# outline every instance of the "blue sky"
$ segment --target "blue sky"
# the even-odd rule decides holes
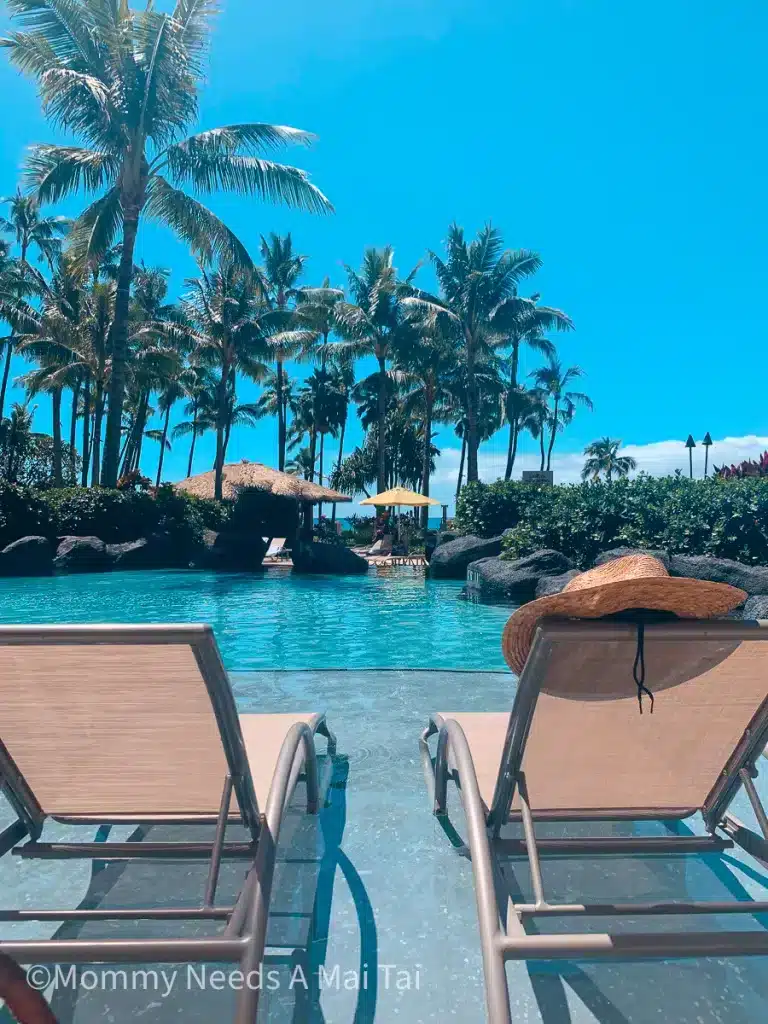
[[[318,218],[225,196],[209,201],[255,253],[260,233],[292,231],[296,248],[310,256],[306,282],[343,281],[343,263],[358,264],[365,246],[393,243],[400,269],[409,270],[428,248],[437,248],[454,218],[470,232],[492,219],[510,246],[538,249],[545,264],[529,288],[572,315],[577,331],[557,339],[564,361],[582,366],[595,411],[581,412],[558,444],[557,472],[563,480],[576,474],[584,444],[605,434],[621,438],[649,469],[668,470],[686,462],[680,439],[712,432],[714,462],[767,446],[768,423],[761,366],[767,334],[759,313],[766,274],[765,133],[764,43],[768,32],[768,8],[757,0],[725,5],[708,0],[627,4],[606,0],[339,0],[331,5],[299,0],[290,5],[224,0],[214,37],[208,85],[202,93],[201,128],[245,120],[275,121],[311,130],[319,137],[314,149],[286,151],[285,158],[307,168],[337,208],[334,217]],[[0,53],[0,92],[5,101],[0,147],[0,194],[13,190],[27,143],[51,139],[31,83],[16,76]],[[174,291],[195,268],[184,249],[163,231],[146,230],[139,242],[139,257],[172,268]],[[276,443],[272,424],[234,435],[229,456],[274,462]],[[458,460],[457,441],[449,428],[439,434],[438,495],[447,498]],[[490,479],[503,470],[504,437],[500,434],[483,447],[481,466]],[[166,460],[169,479],[183,475],[186,452],[181,445]],[[213,438],[204,440],[195,468],[208,469],[213,459]],[[149,443],[145,470],[151,472],[157,453]],[[41,402],[38,424],[45,430],[50,417]],[[242,400],[255,398],[254,387],[242,383]]]

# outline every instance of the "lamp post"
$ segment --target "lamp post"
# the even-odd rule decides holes
[[[713,444],[710,433],[707,432],[701,444],[705,447],[705,459],[704,476],[706,480],[708,471],[708,455],[709,447]]]
[[[695,446],[695,441],[690,433],[684,446],[689,450],[689,478],[693,480],[692,459],[692,451]]]

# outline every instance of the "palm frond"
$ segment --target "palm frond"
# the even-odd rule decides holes
[[[110,154],[82,148],[41,144],[31,146],[25,165],[24,174],[25,186],[34,191],[39,202],[56,202],[79,190],[94,191],[104,188],[116,179],[119,168],[118,160]]]
[[[307,173],[297,168],[254,157],[235,154],[220,146],[197,144],[193,137],[166,149],[165,159],[175,181],[181,184],[188,184],[203,192],[225,191],[243,195],[253,195],[265,200],[316,213],[332,213],[333,207],[320,190],[309,181]]]
[[[99,263],[112,244],[122,221],[122,211],[118,187],[113,187],[83,211],[74,223],[69,235],[67,252],[77,267],[83,267]]]
[[[207,263],[216,257],[249,268],[253,266],[250,256],[244,246],[237,237],[212,211],[196,200],[170,185],[162,176],[156,175],[150,181],[146,211],[149,217],[165,223],[188,245],[202,262]]]

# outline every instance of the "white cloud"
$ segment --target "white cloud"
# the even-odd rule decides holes
[[[672,475],[676,469],[688,473],[688,453],[683,442],[668,440],[639,445],[627,445],[621,449],[621,454],[633,457],[637,462],[637,470],[656,476]],[[758,456],[768,449],[768,437],[747,435],[742,437],[727,437],[714,440],[709,455],[709,466],[735,463]],[[442,448],[431,483],[431,495],[440,502],[449,504],[449,512],[453,511],[460,458],[460,448]],[[552,462],[555,483],[573,483],[579,481],[584,459],[583,452],[559,452],[555,449]],[[490,451],[487,445],[479,452],[479,471],[482,481],[491,482],[503,476],[507,452],[500,450]],[[513,477],[519,479],[522,470],[539,470],[539,456],[535,453],[521,453],[516,459]],[[693,452],[694,476],[703,476],[704,452],[700,445]],[[371,509],[350,506],[350,510],[370,515]]]

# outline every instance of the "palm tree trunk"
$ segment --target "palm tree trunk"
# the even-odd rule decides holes
[[[515,426],[512,450],[511,452],[510,475],[504,479],[511,479],[511,473],[515,463],[519,440],[520,432],[519,422],[515,421]]]
[[[283,366],[282,361],[278,360],[276,364],[276,398],[278,417],[278,469],[283,472],[285,467],[286,435],[285,410],[283,396]]]
[[[55,487],[61,487],[63,483],[61,416],[62,392],[61,387],[57,387],[52,393],[52,416],[53,460],[53,483]]]
[[[121,441],[121,431],[128,351],[128,323],[131,280],[132,282],[134,252],[139,220],[139,207],[137,203],[128,204],[123,196],[123,236],[121,257],[118,272],[115,298],[114,317],[110,333],[112,366],[105,437],[102,482],[105,487],[116,487]]]
[[[321,432],[320,437],[319,462],[319,485],[323,487],[324,452],[324,446],[325,432]],[[318,505],[318,518],[322,517],[322,501]]]
[[[160,452],[155,486],[159,487],[160,483],[167,440],[171,407],[170,403],[166,409],[160,446]]]
[[[310,444],[309,448],[310,458],[309,475],[308,479],[314,482],[314,471],[316,456],[317,433],[314,424],[310,430]]]
[[[3,418],[5,401],[11,363],[14,347],[15,333],[12,329],[11,335],[7,342],[6,358],[3,372],[2,383],[0,386],[0,423]],[[22,266],[26,263],[27,252],[29,243],[28,235],[25,233],[21,241],[20,258]],[[23,292],[20,288],[18,294],[19,299],[23,298]]]
[[[92,447],[92,455],[91,486],[98,486],[100,482],[101,433],[104,403],[104,393],[102,381],[97,381],[94,408],[94,421]]]
[[[195,397],[193,401],[192,435],[192,437],[189,454],[187,472],[186,477],[189,478],[192,474],[193,460],[197,434],[197,397]]]
[[[426,399],[424,429],[424,447],[422,471],[422,494],[429,498],[430,488],[431,446],[433,403],[431,392],[427,391]],[[425,505],[421,511],[421,528],[426,531],[428,527],[429,507]]]
[[[555,395],[554,409],[552,421],[550,442],[548,447],[546,468],[549,472],[551,465],[551,458],[556,438],[558,421],[559,397]]]
[[[540,461],[540,471],[544,472],[545,464],[545,427],[546,421],[543,417],[542,419],[539,436],[541,460]]]
[[[467,438],[467,483],[475,482],[479,480],[478,463],[478,452],[479,446],[477,412],[477,381],[475,375],[475,356],[474,341],[470,332],[466,330],[467,366],[468,375],[467,400],[467,419],[468,423]]]
[[[505,475],[505,481],[511,479],[517,449],[518,419],[516,411],[509,419],[510,430]],[[512,350],[510,374],[510,384],[507,402],[508,416],[511,404],[511,397],[517,386],[517,375],[519,359],[519,339],[514,339],[512,343]]]
[[[6,393],[14,344],[13,334],[6,342],[6,355],[2,379],[2,383],[0,386],[0,422],[3,416]]]
[[[386,359],[379,355],[378,408],[377,412],[378,436],[377,490],[377,494],[386,490],[386,407],[387,403],[386,388]]]
[[[462,437],[462,443],[459,469],[456,493],[456,500],[458,500],[462,485],[462,480],[464,472],[464,467],[467,444],[466,435]]]
[[[347,417],[346,412],[341,424],[339,450],[337,464],[337,469],[340,469],[342,461]],[[337,504],[335,501],[332,505],[332,523],[336,521]]]
[[[72,403],[69,440],[71,465],[72,483],[73,487],[77,483],[75,475],[76,471],[76,450],[77,428],[77,410],[82,382],[79,376],[72,390]]]
[[[218,411],[216,427],[216,435],[215,487],[214,496],[216,500],[222,500],[223,486],[223,470],[225,454],[225,446],[224,433],[227,417],[227,402],[228,362],[223,362],[221,377],[218,386]]]
[[[90,406],[91,391],[90,386],[90,371],[86,370],[84,382],[83,407],[82,461],[81,482],[81,487],[88,487],[89,454]]]

